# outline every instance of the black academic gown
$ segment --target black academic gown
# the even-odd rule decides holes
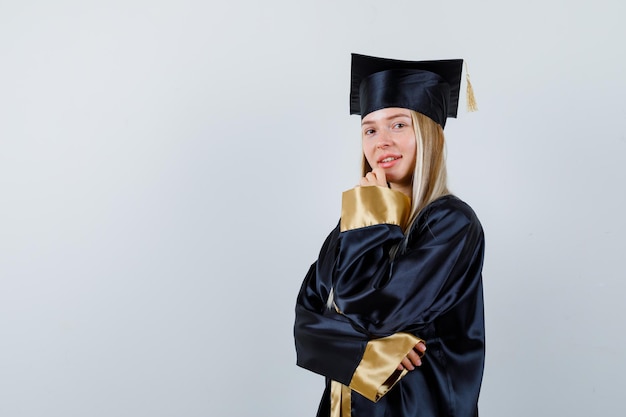
[[[484,363],[484,326],[482,280],[481,276],[484,246],[483,229],[473,210],[458,198],[450,195],[439,198],[423,209],[413,225],[405,248],[391,261],[389,250],[404,239],[400,221],[384,219],[394,207],[379,208],[400,203],[378,197],[393,192],[381,187],[359,187],[346,193],[368,191],[368,195],[357,198],[358,210],[369,210],[361,224],[353,219],[333,230],[324,243],[317,260],[308,271],[297,299],[294,331],[298,365],[326,377],[326,385],[317,416],[352,417],[476,417]],[[427,347],[422,366],[412,371],[394,371],[400,361],[421,338]],[[334,303],[330,308],[326,305],[332,287]],[[342,218],[352,216],[343,211]]]

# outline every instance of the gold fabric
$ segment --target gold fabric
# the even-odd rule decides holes
[[[331,383],[331,408],[330,417],[351,417],[351,389],[348,387],[336,381],[332,380]]]
[[[408,371],[400,371],[396,369],[402,360],[421,339],[406,333],[398,333],[387,337],[369,341],[367,345],[362,359],[354,373],[349,387],[335,381],[331,381],[331,417],[351,417],[351,390],[354,390],[375,403],[390,390]],[[395,224],[404,228],[410,214],[410,198],[401,192],[378,186],[355,187],[343,193],[342,200],[342,210],[340,230],[345,231],[377,224]],[[340,313],[335,304],[335,309]]]
[[[343,417],[351,417],[351,389],[345,385],[341,385],[342,393],[342,400],[341,402],[342,406],[341,408]]]
[[[405,369],[400,371],[396,369],[399,364],[417,344],[424,341],[408,333],[397,333],[387,337],[373,340],[368,342],[362,359],[354,373],[349,387],[333,380],[331,384],[330,397],[331,395],[330,417],[351,417],[351,390],[355,391],[374,402],[380,399],[405,375],[409,372]]]
[[[409,371],[405,370],[400,371],[396,369],[400,363],[415,346],[418,343],[422,340],[413,335],[406,333],[397,333],[390,336],[369,341],[367,345],[363,356],[353,375],[349,387],[375,403],[381,398]]]
[[[340,228],[341,232],[378,224],[393,224],[401,226],[404,229],[410,213],[410,198],[403,193],[385,187],[375,186],[366,186],[362,187],[357,187],[344,192],[342,196],[342,207]]]
[[[341,417],[341,408],[342,384],[336,381],[331,380],[331,406],[330,417]]]

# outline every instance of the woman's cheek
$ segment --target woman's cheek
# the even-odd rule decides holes
[[[370,165],[372,165],[373,148],[374,147],[368,144],[363,146],[363,150],[365,157]]]

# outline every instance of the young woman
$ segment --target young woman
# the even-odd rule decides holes
[[[481,270],[483,261],[484,239],[481,224],[472,209],[447,190],[443,127],[447,118],[456,116],[463,60],[411,62],[352,55],[351,114],[361,114],[363,170],[359,186],[343,194],[341,220],[325,241],[316,262],[311,266],[298,295],[294,330],[298,365],[326,377],[326,387],[317,415],[337,417],[476,417],[484,360],[484,326]]]

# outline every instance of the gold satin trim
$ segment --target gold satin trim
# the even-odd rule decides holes
[[[367,345],[363,356],[353,375],[349,387],[370,400],[376,402],[381,398],[409,371],[405,370],[400,371],[396,369],[400,363],[415,346],[418,343],[422,340],[411,334],[405,333],[397,333],[390,336],[369,341]]]
[[[401,226],[404,229],[410,213],[410,198],[403,193],[385,187],[377,186],[364,186],[354,188],[343,193],[342,198],[342,207],[340,229],[341,232],[378,224],[393,224]]]
[[[331,380],[331,408],[330,417],[351,417],[351,389],[348,387],[336,381]]]
[[[341,394],[342,392],[341,407],[342,417],[351,417],[351,389],[345,385],[341,385]]]

